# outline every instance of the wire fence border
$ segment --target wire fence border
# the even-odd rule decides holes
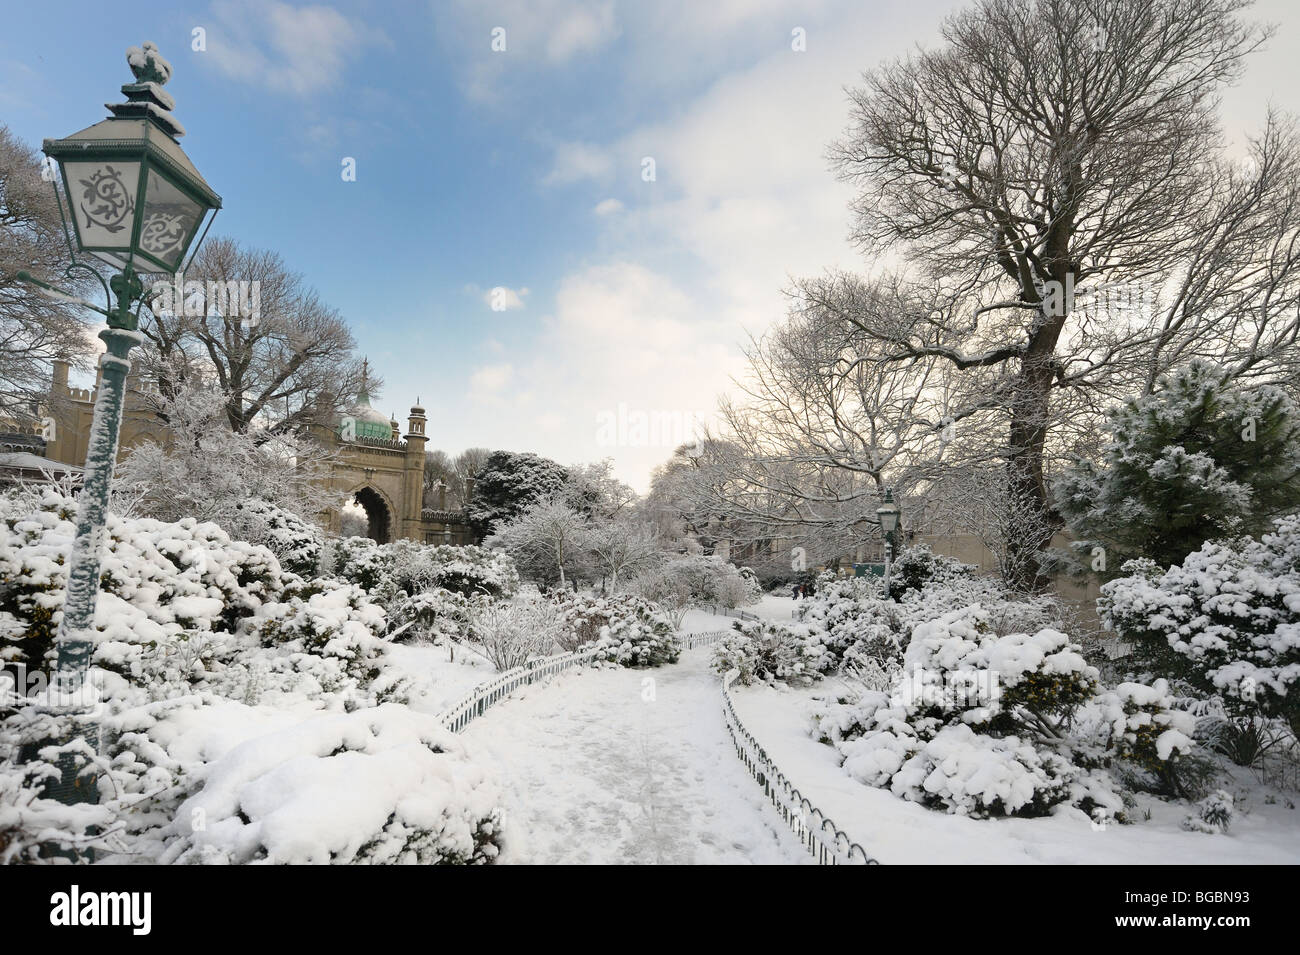
[[[754,736],[747,730],[736,712],[730,686],[739,675],[737,668],[725,673],[722,682],[723,714],[738,757],[749,773],[764,788],[764,793],[790,829],[801,841],[819,865],[875,865],[879,863],[845,833],[793,785],[774,763]]]
[[[573,651],[542,659],[505,671],[486,683],[479,685],[458,701],[441,712],[437,718],[444,727],[454,733],[458,733],[467,725],[520,687],[543,681],[558,673],[589,662],[603,652],[601,647],[585,650]]]
[[[499,674],[489,681],[476,687],[438,715],[439,723],[455,734],[520,687],[544,681],[561,672],[590,662],[600,657],[605,648],[594,648],[574,651],[534,661]],[[721,630],[677,635],[685,650],[710,645],[729,635],[731,631]]]

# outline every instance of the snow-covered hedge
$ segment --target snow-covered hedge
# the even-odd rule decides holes
[[[1047,627],[1034,633],[996,634],[988,612],[978,605],[952,611],[915,627],[905,651],[902,673],[889,694],[868,691],[859,699],[827,705],[817,719],[816,734],[840,750],[846,772],[867,785],[888,788],[901,797],[953,813],[972,815],[1038,815],[1065,801],[1088,812],[1121,813],[1122,803],[1108,774],[1101,768],[1109,759],[1127,759],[1157,771],[1192,749],[1190,715],[1173,709],[1166,686],[1123,685],[1112,692],[1101,691],[1098,673],[1065,634]]]
[[[386,614],[360,586],[326,578],[307,581],[284,570],[268,548],[233,540],[214,524],[110,517],[93,638],[92,675],[102,702],[86,723],[98,750],[79,740],[65,747],[86,769],[101,795],[95,806],[62,807],[40,794],[60,751],[49,745],[35,761],[22,748],[56,739],[75,739],[76,717],[43,715],[23,699],[0,704],[0,859],[37,861],[42,843],[91,846],[121,861],[362,861],[491,862],[499,836],[495,796],[457,746],[431,720],[403,708],[406,676],[387,662]],[[73,534],[74,502],[53,493],[0,496],[0,658],[38,672],[48,670]]]
[[[625,594],[604,598],[567,600],[562,610],[566,628],[579,621],[582,630],[589,632],[592,623],[604,616],[595,639],[581,646],[598,649],[597,659],[615,662],[627,667],[655,667],[676,662],[680,655],[682,646],[671,620],[652,603],[636,595]]]
[[[827,647],[817,629],[801,624],[789,626],[766,620],[754,621],[737,621],[733,626],[733,632],[715,645],[711,665],[717,672],[724,674],[733,669],[740,671],[736,681],[745,686],[757,682],[781,682],[807,684],[819,679],[836,666],[836,657]]]
[[[404,540],[381,544],[367,538],[352,537],[334,544],[332,559],[334,576],[361,587],[374,598],[386,606],[400,594],[413,595],[436,587],[467,597],[478,595],[498,597],[511,595],[519,587],[519,576],[514,563],[508,555],[476,546],[430,545]]]
[[[1163,570],[1148,561],[1130,561],[1123,567],[1130,575],[1104,584],[1098,605],[1105,619],[1154,666],[1171,665],[1205,692],[1220,695],[1234,710],[1284,719],[1300,737],[1300,514],[1276,520],[1274,531],[1259,538],[1207,543],[1179,564]]]

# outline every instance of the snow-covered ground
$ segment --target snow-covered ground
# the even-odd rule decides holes
[[[497,671],[488,661],[462,646],[456,646],[454,661],[449,660],[448,650],[444,645],[420,644],[395,644],[388,649],[387,655],[392,664],[415,681],[409,704],[411,708],[420,712],[438,714],[468,694],[473,688],[495,676]]]
[[[756,605],[748,606],[742,609],[764,618],[780,622],[791,622],[793,611],[804,601],[796,601],[792,596],[785,596],[779,594],[765,594]]]
[[[766,803],[759,788],[737,760],[722,717],[718,676],[708,668],[708,647],[685,652],[678,664],[653,670],[579,668],[562,674],[548,685],[530,687],[470,724],[462,734],[475,760],[492,775],[505,793],[507,845],[501,861],[516,863],[808,864],[813,860]],[[697,632],[724,628],[728,619],[692,611],[682,630]]]
[[[1300,858],[1300,809],[1287,807],[1296,803],[1295,794],[1278,794],[1274,804],[1264,803],[1264,790],[1245,774],[1229,790],[1239,794],[1230,834],[1209,835],[1181,830],[1180,823],[1191,807],[1139,796],[1136,824],[1097,829],[1082,811],[1065,808],[1052,818],[976,820],[933,811],[903,800],[888,791],[859,784],[841,770],[835,749],[808,736],[808,711],[813,695],[835,696],[836,682],[832,679],[806,690],[760,686],[732,688],[738,715],[788,779],[882,864],[1019,864],[1044,863],[1121,864],[1295,864]],[[1148,807],[1151,820],[1141,818]]]
[[[722,718],[719,676],[709,668],[710,648],[684,652],[678,664],[654,670],[577,668],[544,685],[525,688],[469,725],[462,734],[472,757],[504,791],[508,840],[503,863],[811,863],[811,858],[785,828],[735,756]],[[1263,789],[1244,773],[1229,788],[1238,794],[1238,814],[1228,835],[1189,834],[1178,826],[1190,808],[1140,796],[1135,825],[1097,829],[1083,813],[1065,808],[1051,818],[980,821],[934,812],[854,781],[841,770],[836,751],[808,736],[808,712],[813,696],[836,696],[838,684],[834,677],[811,688],[735,687],[738,715],[794,784],[876,859],[886,864],[1041,863],[1293,863],[1300,858],[1300,811],[1285,793],[1265,804]],[[462,650],[451,664],[443,646],[393,647],[392,660],[420,681],[412,708],[436,713],[493,675],[492,666]],[[748,610],[771,620],[788,621],[797,601],[770,594]],[[690,610],[681,631],[729,630],[736,618]]]

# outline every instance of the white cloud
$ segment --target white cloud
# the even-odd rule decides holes
[[[211,7],[215,21],[209,28],[204,62],[212,62],[227,76],[271,91],[305,95],[332,88],[340,81],[348,63],[358,57],[366,46],[389,44],[385,35],[324,5],[295,6],[276,0],[267,3],[248,0],[216,0]]]
[[[581,142],[570,142],[558,145],[555,150],[552,167],[543,180],[544,184],[549,185],[573,183],[588,179],[602,181],[607,180],[613,170],[613,161],[608,151],[604,148]]]
[[[844,88],[858,83],[861,69],[892,54],[929,28],[879,23],[878,11],[856,3],[761,8],[765,52],[727,70],[728,25],[755,24],[752,7],[725,1],[718,4],[679,5],[684,21],[652,28],[630,22],[632,7],[619,7],[631,59],[670,73],[686,59],[709,60],[719,77],[696,95],[674,97],[670,116],[643,109],[651,121],[612,133],[609,141],[593,141],[590,134],[556,146],[546,184],[564,186],[579,201],[589,202],[599,229],[579,267],[563,277],[536,336],[506,343],[515,368],[511,386],[479,420],[501,446],[535,450],[566,463],[613,456],[618,474],[642,490],[672,448],[645,442],[611,447],[597,439],[597,418],[618,413],[693,417],[716,407],[718,395],[732,390],[731,378],[743,376],[745,331],[760,332],[786,314],[789,278],[840,266],[855,269],[863,264],[848,242],[850,187],[836,180],[825,159],[828,143],[842,134],[849,115]],[[808,28],[809,53],[795,53],[788,44],[792,26]],[[640,177],[641,156],[656,158],[657,180],[645,183]],[[652,88],[633,103],[664,102]],[[622,200],[608,197],[615,177]],[[941,11],[925,13],[937,25]]]
[[[556,293],[553,312],[545,316],[526,350],[516,345],[511,363],[480,365],[469,378],[470,413],[489,431],[496,446],[537,451],[567,464],[613,456],[618,474],[644,491],[650,472],[670,454],[676,441],[696,420],[711,418],[721,388],[743,365],[734,327],[711,320],[711,308],[667,276],[633,262],[617,261],[582,269],[564,277]],[[638,419],[652,421],[650,432],[640,439],[635,428],[621,430],[615,443],[609,442],[609,420]]]
[[[446,53],[460,65],[462,91],[472,100],[479,102],[503,101],[502,88],[507,82],[528,82],[527,75],[536,69],[563,67],[579,56],[595,53],[617,38],[621,32],[613,0],[499,0],[489,5],[477,0],[433,0],[430,5]],[[505,51],[494,50],[490,42],[497,27],[505,31]]]
[[[481,366],[470,375],[470,386],[474,394],[480,397],[488,397],[501,391],[511,380],[513,373],[513,366],[509,363],[500,363]]]
[[[614,18],[613,2],[605,2],[588,6],[584,5],[564,11],[562,15],[551,28],[546,45],[547,58],[554,63],[563,63],[576,54],[596,50],[617,36],[618,31]],[[529,5],[536,10],[536,3]]]

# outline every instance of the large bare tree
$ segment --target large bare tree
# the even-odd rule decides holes
[[[242,432],[256,426],[269,434],[296,430],[311,424],[331,424],[353,401],[363,382],[362,362],[352,354],[356,344],[345,320],[273,252],[245,247],[227,237],[207,241],[184,276],[185,283],[199,283],[185,299],[183,310],[176,295],[164,311],[160,297],[141,323],[146,340],[141,363],[165,399],[180,393],[185,383],[196,378],[216,387],[226,396],[226,414],[231,430]],[[233,296],[208,293],[234,287],[243,282],[257,282],[257,314],[247,314],[232,305]],[[372,374],[368,381],[369,390],[376,394],[382,384]]]
[[[1269,33],[1242,20],[1247,0],[982,0],[945,21],[941,48],[924,50],[866,73],[862,87],[852,91],[852,127],[831,153],[842,177],[857,186],[854,237],[876,269],[871,279],[832,275],[799,283],[804,305],[836,314],[854,330],[861,360],[902,376],[936,362],[948,393],[968,402],[946,408],[959,429],[999,421],[1008,500],[1046,518],[1011,547],[1033,555],[1048,545],[1054,526],[1048,483],[1051,454],[1086,438],[1100,406],[1121,395],[1150,388],[1162,369],[1192,356],[1212,357],[1243,375],[1278,378],[1295,371],[1298,299],[1296,141],[1292,127],[1275,116],[1252,146],[1253,167],[1226,161],[1216,98]],[[1007,560],[1027,589],[1045,583],[1036,564],[1013,552]],[[1118,287],[1146,290],[1139,308],[1115,308],[1108,293]]]

